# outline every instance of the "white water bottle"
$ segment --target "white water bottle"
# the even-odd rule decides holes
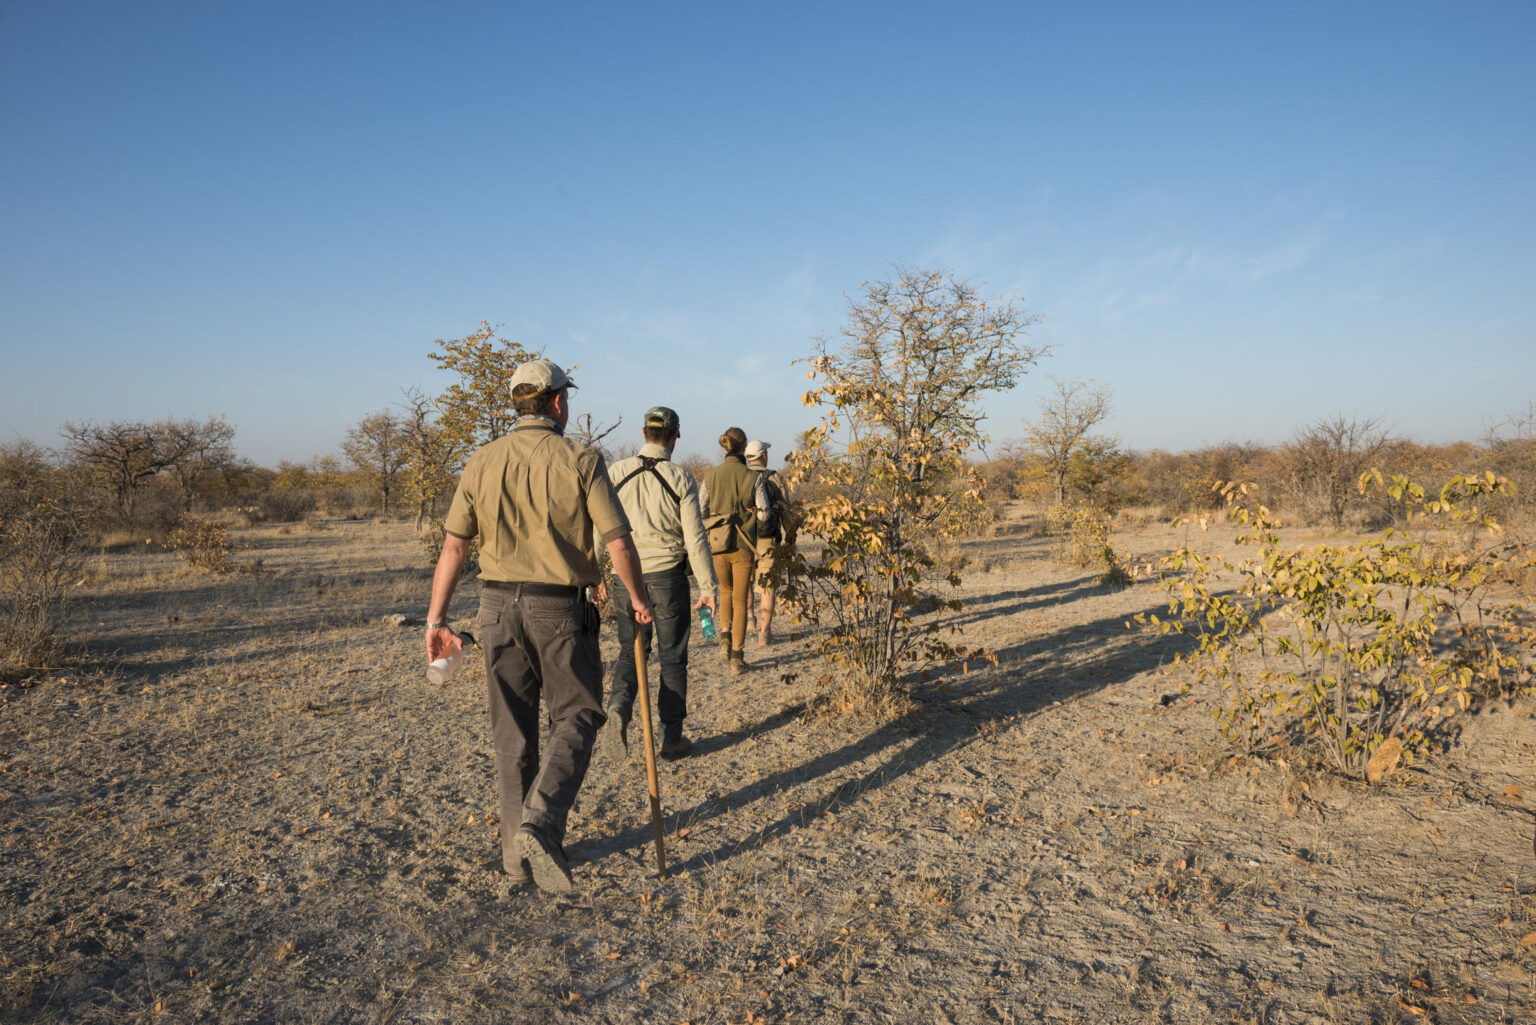
[[[446,654],[430,663],[426,673],[428,681],[434,684],[440,685],[448,683],[461,664],[464,656],[463,636],[453,632],[454,645]]]

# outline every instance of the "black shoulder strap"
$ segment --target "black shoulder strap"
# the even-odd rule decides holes
[[[676,503],[681,504],[681,498],[655,467],[659,460],[653,457],[647,457],[641,456],[641,465],[633,470],[618,482],[615,488],[616,491],[620,490],[630,481],[640,474],[647,471],[654,475],[667,495]]]

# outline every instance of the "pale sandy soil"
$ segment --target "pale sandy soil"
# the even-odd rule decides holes
[[[749,653],[759,670],[733,680],[713,650],[695,651],[691,759],[661,765],[673,878],[656,879],[642,763],[595,760],[570,830],[579,892],[560,900],[507,886],[498,870],[489,746],[478,657],[446,691],[424,683],[419,624],[429,580],[418,545],[401,523],[334,522],[327,528],[244,532],[264,575],[221,578],[187,572],[167,553],[119,554],[96,560],[78,598],[71,633],[89,651],[78,669],[0,693],[0,1020],[24,1022],[1350,1022],[1536,1021],[1536,867],[1527,802],[1536,803],[1531,708],[1476,717],[1445,759],[1372,790],[1291,764],[1235,758],[1216,733],[1201,691],[1179,697],[1183,677],[1162,672],[1178,644],[1125,629],[1130,614],[1163,606],[1150,586],[1108,591],[1050,560],[1043,541],[1010,536],[967,545],[980,565],[964,588],[966,633],[1001,659],[918,687],[923,711],[889,725],[805,713],[812,685],[779,677],[805,665],[803,640]],[[1148,553],[1176,546],[1183,536],[1153,525],[1116,539],[1123,550]],[[473,617],[473,586],[454,605],[462,622]]]

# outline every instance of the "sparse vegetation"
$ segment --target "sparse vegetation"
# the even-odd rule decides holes
[[[662,884],[649,875],[638,763],[595,760],[568,838],[581,892],[560,902],[508,887],[496,854],[497,815],[475,653],[452,689],[421,688],[420,612],[443,533],[435,518],[470,442],[447,431],[438,403],[414,389],[387,426],[403,462],[390,480],[327,455],[263,470],[235,457],[223,420],[80,426],[64,459],[25,443],[0,447],[0,809],[0,1011],[8,1021],[417,1021],[1140,1020],[1523,1020],[1536,1011],[1536,907],[1517,876],[1531,848],[1528,817],[1535,566],[1524,540],[1529,417],[1499,422],[1483,445],[1419,446],[1342,415],[1322,426],[1357,427],[1383,469],[1349,495],[1301,488],[1299,443],[1140,454],[1088,429],[1057,464],[1021,443],[979,467],[982,396],[1012,384],[1043,352],[1016,342],[1032,317],[939,274],[903,270],[853,301],[842,347],[819,343],[807,400],[825,415],[790,463],[807,543],[788,569],[800,622],[756,656],[764,686],[735,687],[712,651],[695,649],[690,719],[695,757],[662,771],[673,874]],[[460,378],[465,427],[484,441],[506,412],[505,374],[526,355],[484,325],[434,355]],[[1163,570],[1176,621],[1124,578],[1130,556],[1151,564],[1174,548]],[[1236,509],[1238,528],[1214,516],[1199,547],[1170,515]],[[1316,528],[1289,546],[1271,505]],[[421,537],[383,516],[405,499]],[[573,428],[598,445],[606,432],[589,417]],[[1208,708],[1237,747],[1219,746]]]
[[[81,559],[78,505],[65,480],[40,448],[25,442],[0,447],[0,617],[0,679],[17,678],[34,669],[52,664],[63,654],[60,633],[70,585],[79,574]]]
[[[406,426],[392,410],[382,410],[361,418],[350,430],[341,446],[349,461],[368,487],[379,495],[381,513],[389,514],[391,496],[398,493],[400,481],[407,471],[410,455]]]
[[[419,624],[392,625],[390,613],[419,614],[428,579],[405,523],[331,520],[321,533],[275,525],[230,530],[262,576],[187,574],[175,554],[144,544],[89,558],[88,583],[73,593],[71,669],[0,691],[0,875],[0,1017],[19,1022],[211,1021],[695,1021],[1103,1021],[1392,1020],[1397,997],[1446,1021],[1523,1021],[1534,1012],[1536,900],[1520,880],[1530,857],[1529,705],[1464,718],[1461,745],[1477,752],[1475,776],[1436,760],[1393,773],[1393,792],[1375,797],[1345,778],[1307,771],[1292,749],[1251,757],[1213,746],[1210,721],[1157,666],[1180,640],[1125,631],[1123,621],[1149,603],[1144,588],[1110,591],[1049,558],[1049,537],[955,540],[960,556],[999,567],[959,589],[966,640],[1001,654],[918,687],[924,713],[891,723],[805,714],[817,695],[810,635],[765,649],[763,686],[736,687],[712,651],[695,653],[690,718],[696,757],[662,766],[671,877],[654,879],[641,762],[595,758],[568,836],[580,892],[560,901],[509,886],[502,875],[478,652],[448,690],[423,685]],[[1158,524],[1116,538],[1137,559],[1159,552],[1179,535]],[[1304,958],[1316,971],[1212,969]],[[1232,537],[1218,522],[1207,541]]]
[[[785,565],[785,594],[803,620],[829,627],[813,643],[830,666],[823,679],[835,685],[838,707],[859,711],[889,711],[905,702],[904,675],[979,654],[946,636],[943,617],[920,619],[922,612],[957,610],[953,594],[961,579],[952,568],[937,587],[928,578],[935,564],[935,544],[972,530],[985,514],[982,480],[966,456],[982,440],[980,399],[988,392],[1007,389],[1046,352],[1017,342],[1035,318],[1010,300],[985,302],[973,287],[933,271],[899,269],[891,282],[866,283],[862,298],[851,302],[841,348],[823,341],[808,363],[819,386],[806,394],[805,404],[824,410],[822,425],[806,433],[789,475],[801,512],[800,534],[821,543],[813,559],[797,551]]]
[[[1224,734],[1246,750],[1302,743],[1315,747],[1338,772],[1364,778],[1379,750],[1410,760],[1443,739],[1448,719],[1486,699],[1531,694],[1536,635],[1530,623],[1530,595],[1511,595],[1502,584],[1531,565],[1532,553],[1485,513],[1485,502],[1508,492],[1508,481],[1491,475],[1452,479],[1434,499],[1404,477],[1387,482],[1375,471],[1360,480],[1361,492],[1377,487],[1404,510],[1405,527],[1357,543],[1285,546],[1273,517],[1245,484],[1223,487],[1232,517],[1246,528],[1237,542],[1256,551],[1253,557],[1227,561],[1184,548],[1163,560],[1171,621],[1144,612],[1136,620],[1158,634],[1192,631],[1200,642],[1193,666],[1200,679],[1218,682],[1222,693],[1214,712]]]
[[[216,521],[184,514],[169,536],[168,546],[192,567],[215,573],[233,573],[236,568],[234,553],[235,549],[226,526]]]
[[[1131,576],[1115,551],[1111,539],[1113,519],[1109,514],[1088,505],[1053,508],[1047,522],[1049,532],[1057,538],[1055,553],[1057,558],[1071,566],[1098,569],[1098,582],[1105,586],[1119,587],[1131,584]]]

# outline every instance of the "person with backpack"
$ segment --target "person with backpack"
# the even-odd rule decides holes
[[[656,705],[662,730],[661,755],[667,759],[686,757],[692,746],[683,729],[687,708],[688,643],[691,624],[689,570],[699,583],[700,596],[695,606],[715,610],[718,584],[700,511],[699,497],[693,475],[669,459],[681,432],[677,412],[659,405],[646,412],[641,430],[645,443],[637,455],[614,463],[608,473],[631,525],[633,540],[638,551],[645,587],[654,608],[654,624],[641,626],[642,645],[648,655],[654,636],[660,665],[660,686]],[[628,754],[628,731],[638,687],[635,660],[635,624],[626,613],[630,603],[622,581],[615,584],[619,648],[612,691],[607,700],[608,725],[602,737],[605,755],[621,761]]]
[[[760,594],[757,614],[758,644],[764,648],[771,643],[771,626],[775,605],[774,588],[778,581],[774,574],[782,546],[791,540],[787,535],[789,510],[786,489],[780,475],[767,467],[769,442],[754,440],[748,443],[744,451],[745,463],[760,479],[762,487],[759,497],[761,503],[757,511],[757,539],[755,557],[754,584]]]
[[[740,675],[747,670],[743,648],[747,628],[748,604],[756,550],[759,496],[763,489],[761,478],[747,467],[744,456],[747,439],[744,430],[732,426],[718,439],[726,458],[707,473],[699,493],[715,568],[721,587],[719,622],[721,650],[727,654],[731,675]]]

